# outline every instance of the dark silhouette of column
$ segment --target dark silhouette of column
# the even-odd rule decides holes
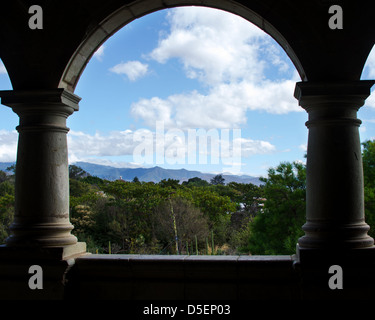
[[[309,128],[307,158],[307,191],[306,222],[302,228],[306,234],[298,240],[298,250],[300,254],[314,250],[324,250],[332,252],[347,252],[356,249],[373,248],[374,241],[368,234],[369,226],[365,223],[364,202],[363,173],[359,132],[360,121],[357,117],[357,112],[370,94],[370,89],[375,81],[352,81],[354,82],[320,83],[300,82],[296,84],[295,95],[301,105],[308,113],[309,118],[305,125]]]

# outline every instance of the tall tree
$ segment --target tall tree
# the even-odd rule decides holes
[[[84,170],[80,167],[75,165],[69,165],[69,178],[74,179],[78,179],[83,178],[89,176],[89,174]]]
[[[362,143],[363,148],[362,153],[363,168],[364,180],[364,191],[365,213],[366,222],[370,227],[369,235],[375,238],[375,140],[369,140]]]
[[[303,235],[302,226],[305,221],[306,191],[306,171],[304,165],[296,162],[292,163],[286,162],[268,170],[268,178],[261,178],[265,183],[263,191],[265,199],[263,211],[256,216],[253,221],[251,227],[251,234],[249,244],[249,249],[252,254],[291,254],[295,252],[295,248],[298,238]]]
[[[244,184],[246,183],[229,182],[228,187],[234,190],[231,197],[233,201],[239,204],[239,211],[244,212],[247,216],[254,217],[257,215],[263,202],[263,191],[262,187],[250,183]]]
[[[223,185],[225,184],[225,180],[222,175],[216,175],[215,177],[210,180],[212,181],[210,181],[212,185]]]
[[[182,185],[185,186],[191,187],[194,186],[207,186],[210,184],[207,181],[202,179],[198,177],[193,177],[195,178],[191,178],[186,181],[182,182]]]

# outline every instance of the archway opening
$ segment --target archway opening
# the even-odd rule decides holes
[[[70,125],[73,129],[70,133],[72,140],[75,133],[73,128],[77,123],[92,136],[97,132],[109,133],[111,131],[123,132],[128,129],[134,132],[140,129],[147,129],[155,133],[158,122],[165,133],[170,129],[232,129],[245,126],[251,131],[252,139],[267,151],[275,150],[269,140],[262,139],[260,133],[262,126],[261,116],[269,115],[286,122],[291,115],[299,115],[301,119],[306,120],[305,112],[301,109],[293,96],[294,86],[299,77],[293,65],[286,55],[273,39],[253,25],[241,18],[223,11],[200,7],[186,7],[156,12],[133,22],[121,30],[98,49],[85,71],[84,79],[76,89],[76,93],[83,98],[79,112],[69,119]],[[138,158],[146,165],[189,165],[189,158],[177,159],[177,153],[171,153],[171,159],[157,159],[155,154],[149,163],[144,151]],[[76,152],[71,154],[71,160],[79,159],[77,152],[85,147],[81,145],[75,148]],[[204,22],[206,12],[216,13],[211,21]],[[193,20],[180,23],[176,20],[187,19],[182,12],[202,12],[185,14]],[[130,155],[126,160],[134,160],[133,146],[130,150],[122,150]],[[116,114],[117,121],[109,124],[107,120],[111,114]],[[263,170],[254,170],[252,174],[259,175],[267,172]],[[284,130],[297,120],[291,119],[285,125]],[[286,145],[279,145],[278,150],[288,149]],[[138,35],[141,31],[146,39],[140,40]],[[305,132],[304,141],[306,136],[306,130],[303,123],[300,128]],[[218,172],[226,168],[212,167]],[[252,152],[254,145],[249,145],[248,151]],[[154,28],[153,32],[147,32],[147,28]],[[258,117],[248,117],[249,112]],[[98,134],[97,147],[101,138]],[[126,43],[131,43],[131,47],[126,47]],[[194,164],[199,164],[199,156]],[[148,20],[153,26],[148,27]],[[91,141],[89,136],[85,143]],[[231,27],[238,30],[227,30]],[[216,38],[211,37],[216,33]]]
[[[17,139],[18,135],[15,128],[18,124],[18,118],[16,114],[8,107],[2,106],[0,109],[0,162],[9,164],[14,162],[16,159]],[[5,66],[0,59],[0,90],[12,90],[12,85]],[[0,167],[0,170],[5,168]],[[6,166],[6,164],[3,165]]]
[[[18,133],[15,129],[19,120],[17,116],[10,108],[1,105],[0,112],[0,242],[1,244],[5,243],[5,239],[10,235],[9,227],[13,220],[14,216],[15,194],[15,178],[14,173],[15,169],[14,165],[16,160]],[[12,90],[12,85],[5,66],[0,59],[0,90]]]
[[[104,186],[90,178],[84,180],[96,186],[92,191],[103,198],[95,199],[95,205],[104,208],[103,204],[112,201],[111,213],[107,212],[104,220],[111,216],[108,226],[113,237],[106,236],[99,251],[123,253],[141,252],[152,253],[209,253],[237,253],[240,246],[245,248],[249,230],[249,223],[263,208],[259,176],[267,176],[269,167],[275,167],[282,162],[303,162],[306,145],[306,115],[293,96],[295,82],[299,80],[297,72],[286,54],[274,40],[257,27],[242,18],[221,10],[199,7],[183,7],[155,12],[125,26],[99,48],[86,68],[75,91],[81,98],[80,111],[69,119],[70,132],[68,136],[70,163],[102,179],[115,181]],[[87,231],[95,224],[95,213],[98,209],[92,210],[93,202],[83,200],[86,191],[80,190],[78,181],[71,181],[71,199],[72,221],[81,240],[94,243],[90,251],[95,251],[95,241],[84,232],[84,223],[88,222]],[[149,227],[131,226],[135,216],[142,217],[145,203],[152,208],[149,215],[154,219],[142,221]],[[170,241],[162,239],[161,234],[168,234]],[[216,180],[217,176],[223,177],[224,185]],[[168,220],[165,226],[160,221]]]
[[[364,189],[365,217],[366,221],[370,226],[369,235],[374,238],[375,234],[375,211],[373,208],[374,199],[373,192],[375,189],[375,184],[373,183],[372,172],[372,168],[375,161],[374,144],[375,146],[375,101],[374,88],[371,89],[371,94],[366,100],[365,104],[358,112],[358,117],[362,122],[361,126],[359,127],[360,139],[362,146],[363,167],[364,181]],[[375,47],[373,47],[369,54],[363,69],[361,80],[373,80],[375,77]]]

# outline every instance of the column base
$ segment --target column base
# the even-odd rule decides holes
[[[373,288],[375,284],[375,276],[373,271],[375,266],[375,245],[367,248],[345,249],[339,247],[335,248],[323,249],[301,248],[297,244],[297,252],[294,264],[294,269],[299,280],[301,300],[334,300],[338,301],[347,300],[347,301],[372,299],[373,295]]]
[[[73,259],[84,254],[88,254],[86,251],[86,242],[77,242],[76,244],[57,247],[31,247],[27,246],[23,247],[19,246],[0,245],[0,261],[7,261],[42,260],[60,261],[65,260]]]
[[[324,221],[308,221],[301,227],[305,233],[298,241],[300,247],[308,249],[323,249],[330,248],[334,249],[338,248],[349,249],[358,249],[372,247],[374,244],[374,239],[368,235],[369,225],[362,221],[354,223],[349,223],[345,224],[338,222],[337,223]]]
[[[12,233],[6,240],[6,246],[33,247],[64,247],[71,246],[77,243],[77,238],[70,233],[74,226],[69,223],[61,224],[52,223],[24,224],[14,223],[9,227]]]
[[[369,247],[363,248],[344,248],[340,247],[320,248],[304,248],[297,244],[296,250],[296,254],[295,258],[297,263],[305,264],[318,265],[353,265],[358,263],[368,265],[372,264],[375,265],[375,245]]]
[[[86,243],[82,242],[77,243],[69,246],[44,248],[38,247],[18,247],[4,245],[0,246],[0,300],[62,300],[66,298],[68,284],[67,275],[75,263],[75,258],[86,254]],[[33,270],[29,271],[32,266],[39,266],[41,271],[39,281],[40,287],[34,288],[30,286],[30,281],[34,282],[33,278],[35,274]]]

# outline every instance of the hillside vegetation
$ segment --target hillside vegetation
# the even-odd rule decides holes
[[[250,183],[226,182],[221,175],[216,176],[209,182],[197,177],[182,182],[172,179],[165,179],[157,183],[151,182],[140,182],[136,176],[133,181],[115,180],[111,181],[92,176],[78,166],[70,165],[70,218],[74,228],[73,232],[79,240],[87,242],[88,250],[93,253],[158,254],[216,254],[294,254],[298,238],[303,235],[302,226],[305,221],[306,187],[306,169],[304,164],[286,162],[269,169],[267,178],[261,178],[263,184],[259,186]],[[363,145],[363,163],[364,171],[366,222],[371,226],[370,235],[374,237],[375,221],[375,141],[365,141]],[[0,243],[4,243],[9,234],[9,227],[14,217],[14,193],[15,165],[0,172]]]

